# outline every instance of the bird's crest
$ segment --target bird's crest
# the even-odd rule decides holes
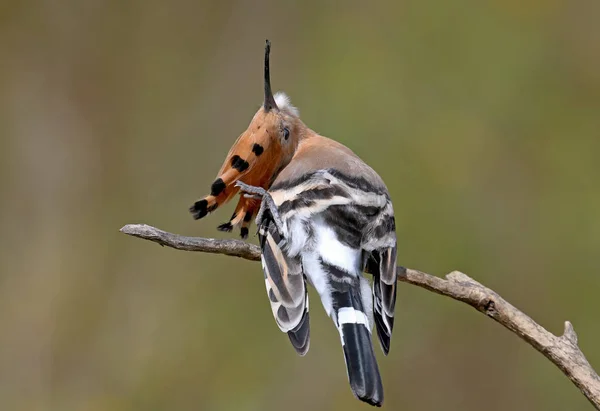
[[[195,219],[202,218],[233,198],[239,191],[235,184],[239,180],[249,185],[268,188],[279,172],[290,160],[303,134],[305,127],[298,117],[298,110],[291,105],[289,97],[281,92],[273,94],[271,89],[269,56],[270,52],[270,42],[266,40],[264,67],[264,101],[247,128],[238,138],[230,150],[216,178],[211,185],[209,195],[197,201],[189,209]],[[221,231],[230,231],[236,226],[241,225],[241,237],[246,238],[248,234],[248,227],[259,206],[259,201],[241,196],[230,222],[222,224],[218,227]]]

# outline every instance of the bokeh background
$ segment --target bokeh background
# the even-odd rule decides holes
[[[0,3],[0,410],[368,410],[350,394],[338,334],[312,294],[312,348],[305,358],[298,357],[272,318],[259,264],[228,257],[176,251],[122,235],[117,230],[126,223],[142,222],[185,235],[230,237],[214,228],[229,217],[233,205],[196,223],[186,211],[190,203],[206,194],[231,144],[246,127],[262,100],[262,64],[265,37],[272,41],[272,78],[274,89],[288,92],[308,126],[351,147],[383,176],[394,200],[399,236],[399,264],[441,275],[459,269],[494,289],[554,333],[561,333],[564,320],[572,320],[589,361],[600,368],[600,23],[600,3],[593,0],[337,2],[263,1],[61,1],[27,0]],[[592,407],[559,370],[517,337],[467,306],[408,285],[400,286],[392,351],[385,359],[378,350],[386,392],[387,410],[586,410]]]

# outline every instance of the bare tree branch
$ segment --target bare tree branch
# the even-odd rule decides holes
[[[557,336],[547,331],[528,316],[513,306],[492,290],[484,286],[461,272],[455,271],[447,275],[444,279],[412,269],[398,267],[398,281],[408,283],[468,304],[504,326],[524,340],[545,356],[561,370],[581,391],[596,409],[600,410],[600,378],[591,366],[577,344],[577,336],[570,321],[566,321],[563,336]],[[188,237],[172,234],[144,224],[129,224],[119,230],[126,234],[155,242],[161,245],[181,250],[214,253],[238,257],[253,261],[260,260],[260,248],[240,240],[224,240]]]

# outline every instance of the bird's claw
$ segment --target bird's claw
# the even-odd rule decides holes
[[[258,227],[262,226],[264,213],[267,209],[269,211],[280,235],[283,237],[283,230],[284,232],[283,222],[279,213],[278,208],[270,194],[263,188],[249,185],[237,180],[234,186],[239,188],[243,195],[247,198],[261,199],[261,204],[255,220]]]
[[[250,185],[244,183],[240,181],[237,181],[234,186],[239,188],[246,198],[250,198],[259,199],[265,196],[267,192],[264,188]]]

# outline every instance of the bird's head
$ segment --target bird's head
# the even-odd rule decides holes
[[[287,95],[283,93],[272,94],[270,79],[270,43],[267,39],[265,50],[264,69],[264,101],[254,116],[248,127],[238,138],[230,150],[216,178],[211,186],[211,194],[203,199],[196,202],[190,209],[195,219],[199,219],[231,199],[239,190],[234,184],[239,180],[249,185],[268,188],[282,168],[289,163],[305,132],[306,128],[300,119],[298,110],[292,106]]]

